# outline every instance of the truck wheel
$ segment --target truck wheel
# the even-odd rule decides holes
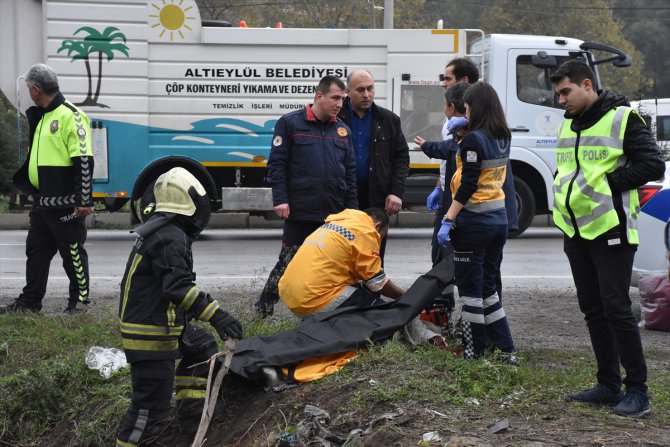
[[[514,185],[516,192],[518,219],[519,230],[510,233],[508,237],[513,238],[519,236],[530,226],[534,217],[536,208],[534,195],[531,189],[525,181],[515,176],[514,179]]]
[[[124,198],[105,198],[104,201],[105,207],[108,212],[115,212],[121,209],[128,201],[128,199]]]

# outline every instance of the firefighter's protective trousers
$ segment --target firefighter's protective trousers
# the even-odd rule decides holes
[[[189,349],[181,339],[179,347],[183,357],[176,368],[174,359],[137,361],[131,363],[132,396],[130,405],[120,425],[115,446],[120,447],[148,446],[153,444],[171,427],[171,398],[176,384],[176,415],[180,432],[192,436],[197,430],[202,412],[205,397],[209,367],[207,363],[199,364],[217,352],[217,345],[213,336],[204,329],[189,325],[185,331],[185,337],[199,340],[195,349]]]

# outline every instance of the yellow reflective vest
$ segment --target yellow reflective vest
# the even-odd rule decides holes
[[[14,176],[12,181],[18,189],[25,193],[39,193],[39,205],[43,207],[56,208],[83,207],[92,206],[92,187],[94,163],[92,151],[90,122],[85,113],[65,99],[59,92],[46,108],[32,107],[26,111],[30,128],[31,147],[24,163]]]
[[[553,190],[554,195],[553,218],[555,223],[569,238],[577,234],[584,239],[592,240],[622,223],[626,231],[627,241],[632,244],[638,244],[637,219],[639,212],[639,202],[637,190],[624,191],[620,193],[624,213],[626,217],[625,222],[621,222],[615,208],[612,191],[608,183],[607,175],[625,165],[626,159],[623,153],[623,144],[626,127],[632,108],[621,106],[610,110],[594,125],[577,133],[571,130],[572,119],[565,120],[559,132],[556,154],[557,160],[557,174],[554,181]]]

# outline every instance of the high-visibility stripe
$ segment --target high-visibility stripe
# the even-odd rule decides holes
[[[491,313],[484,316],[485,324],[489,324],[494,323],[494,322],[506,317],[506,315],[503,308],[501,306],[501,308]]]
[[[163,341],[147,340],[141,340],[135,339],[123,338],[122,342],[124,349],[132,350],[155,351],[173,351],[178,349],[178,340]]]
[[[497,293],[483,300],[483,307],[486,308],[490,307],[496,304],[500,301],[498,296]]]
[[[137,447],[137,445],[138,444],[125,442],[118,439],[115,440],[116,444],[115,443],[116,447]]]
[[[483,299],[481,298],[463,296],[462,298],[461,296],[461,301],[464,306],[475,307],[483,307]]]
[[[176,319],[175,305],[171,302],[170,302],[167,309],[167,322],[169,327],[174,326]]]
[[[148,325],[131,324],[126,322],[121,322],[120,325],[121,332],[126,334],[143,335],[166,337],[177,337],[184,331],[184,326],[170,326]]]
[[[505,204],[504,198],[501,200],[495,200],[487,202],[473,203],[469,200],[465,205],[465,209],[474,212],[481,212],[494,210],[504,208]]]
[[[148,422],[149,413],[149,409],[139,409],[138,416],[135,423],[134,429],[129,438],[129,441],[135,443],[139,443],[139,442]]]
[[[606,136],[580,136],[579,143],[581,147],[601,147],[605,146],[617,149],[622,149],[624,143],[618,137]],[[569,148],[574,149],[574,147],[577,143],[577,137],[567,137],[565,138],[560,138],[557,143],[557,148]]]
[[[463,310],[461,314],[461,316],[462,320],[468,322],[472,323],[485,324],[485,318],[483,314],[479,313],[474,313]]]
[[[481,169],[489,169],[498,167],[507,166],[508,160],[508,158],[501,158],[497,159],[493,159],[483,160],[481,163]]]
[[[192,376],[175,376],[175,386],[180,387],[185,387],[192,386],[190,387],[206,386],[207,382],[207,378]]]
[[[220,308],[218,302],[216,301],[212,301],[198,317],[197,319],[201,321],[209,321],[216,311]]]
[[[206,390],[187,389],[183,389],[176,392],[175,396],[176,400],[187,399],[204,399],[206,395]]]
[[[138,265],[142,259],[142,255],[136,253],[131,264],[126,280],[126,283],[124,289],[122,309],[121,311],[120,320],[123,321],[126,306],[129,295],[130,288],[133,276]]]
[[[182,301],[179,305],[181,308],[187,311],[190,309],[199,293],[197,286],[193,286],[187,293],[183,300]]]

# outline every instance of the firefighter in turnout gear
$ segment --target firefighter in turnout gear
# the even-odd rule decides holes
[[[59,252],[63,261],[63,266],[70,282],[68,304],[64,312],[71,314],[78,310],[77,305],[90,303],[88,257],[84,245],[87,234],[85,217],[92,213],[92,186],[93,164],[89,119],[82,111],[65,99],[60,92],[56,73],[48,65],[38,64],[31,67],[25,76],[30,95],[35,105],[26,111],[30,129],[30,149],[23,165],[13,177],[13,184],[23,193],[32,195],[34,202],[30,215],[30,225],[26,242],[26,284],[20,296],[11,304],[0,307],[0,313],[19,311],[40,311],[46,290],[50,264],[54,255]]]
[[[556,152],[557,168],[554,184],[553,220],[564,235],[564,250],[571,266],[580,310],[584,313],[597,363],[597,383],[594,388],[568,394],[567,400],[615,406],[614,414],[630,417],[642,416],[650,411],[646,382],[647,370],[637,322],[631,308],[629,292],[634,257],[638,242],[637,219],[640,211],[637,187],[663,176],[665,166],[659,150],[650,131],[638,113],[630,107],[626,98],[611,92],[595,90],[595,74],[581,59],[566,61],[551,77],[560,105],[564,107],[566,119],[559,130]],[[621,365],[627,374],[622,381]],[[626,387],[625,396],[621,389],[623,383]]]
[[[171,397],[176,380],[177,417],[182,433],[193,434],[197,428],[204,402],[208,369],[207,365],[188,368],[205,360],[218,351],[216,342],[208,331],[188,323],[193,319],[210,323],[222,339],[230,337],[240,339],[243,335],[242,325],[235,318],[220,308],[218,303],[196,286],[191,247],[194,240],[205,227],[210,217],[209,199],[204,188],[195,177],[183,168],[174,168],[159,177],[154,185],[155,213],[141,226],[135,230],[138,237],[129,258],[121,285],[119,316],[123,347],[131,367],[132,401],[122,421],[117,435],[116,447],[151,445],[169,424]],[[176,358],[183,359],[175,370]]]

